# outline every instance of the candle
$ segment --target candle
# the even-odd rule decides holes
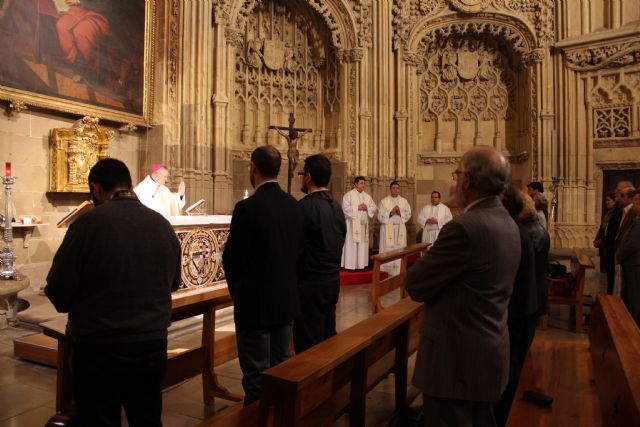
[[[248,190],[246,189],[245,188],[244,195],[243,199],[247,199],[248,197]]]
[[[551,165],[551,172],[552,178],[558,178],[558,167],[559,155],[558,138],[557,132],[555,129],[552,134],[552,142]]]
[[[5,165],[5,176],[7,177],[11,177],[11,162],[6,162]]]

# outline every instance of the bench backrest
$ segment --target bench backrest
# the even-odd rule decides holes
[[[596,384],[603,418],[603,425],[612,426],[640,426],[640,330],[620,297],[601,294],[597,298],[593,309],[589,331],[589,337]]]
[[[407,297],[404,287],[407,270],[407,258],[417,253],[424,252],[430,245],[430,243],[418,243],[403,248],[375,255],[371,257],[373,262],[372,283],[372,288],[371,292],[373,312],[377,313],[383,309],[380,303],[380,297],[396,289],[402,289],[402,297]],[[382,280],[380,278],[380,270],[381,264],[401,259],[401,265],[399,274],[394,276],[388,277]]]
[[[351,420],[356,424],[364,425],[366,392],[375,386],[392,368],[396,373],[396,402],[401,405],[406,397],[407,358],[416,342],[409,337],[417,331],[423,310],[422,305],[406,298],[375,315],[271,369],[263,374],[260,410],[260,425],[293,426],[312,424],[317,425],[329,425],[348,408]]]

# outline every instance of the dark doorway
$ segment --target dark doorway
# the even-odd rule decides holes
[[[608,192],[614,190],[618,182],[623,181],[628,181],[632,182],[635,188],[640,188],[640,169],[631,169],[627,170],[603,170],[603,191],[601,203],[602,215],[606,212],[605,199]]]

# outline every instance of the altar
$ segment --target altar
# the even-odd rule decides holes
[[[180,242],[182,258],[181,281],[179,291],[190,290],[219,285],[226,285],[225,276],[222,264],[222,253],[228,237],[231,219],[231,215],[195,215],[193,216],[172,216],[166,217],[173,227]]]

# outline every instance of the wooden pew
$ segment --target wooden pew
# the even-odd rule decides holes
[[[248,420],[254,420],[257,412],[260,426],[321,426],[330,425],[340,416],[348,410],[351,426],[365,426],[366,394],[391,372],[395,373],[395,402],[397,411],[403,411],[418,392],[414,387],[407,388],[408,358],[418,347],[419,331],[424,315],[423,305],[406,298],[399,302],[327,340],[263,373],[262,394],[258,406],[252,405],[243,409],[238,406],[225,409],[215,416],[201,423],[199,427],[224,426],[245,426]]]
[[[596,386],[599,395],[603,424],[607,426],[640,426],[640,330],[620,297],[601,294],[597,296],[593,310],[589,334]]]
[[[406,280],[407,264],[407,260],[411,255],[425,251],[432,244],[428,243],[418,243],[403,248],[375,255],[371,257],[373,264],[371,298],[372,302],[373,312],[377,313],[383,309],[380,301],[380,297],[396,289],[401,289],[403,299],[407,295],[404,286]],[[400,274],[380,280],[380,269],[381,265],[399,259],[401,260]]]
[[[213,367],[237,357],[234,333],[227,333],[219,340],[214,339],[216,309],[227,307],[233,302],[225,286],[224,288],[203,288],[195,290],[182,291],[172,294],[172,322],[203,314],[201,346],[178,352],[169,350],[167,372],[163,386],[165,388],[202,373],[203,401],[212,405],[214,396],[230,400],[239,401],[242,397],[232,393],[218,383]],[[64,426],[75,412],[71,387],[71,363],[72,339],[66,332],[67,318],[59,318],[42,324],[45,335],[55,338],[58,342],[57,361],[56,414],[48,421],[47,426]]]
[[[572,287],[572,291],[570,295],[563,296],[549,294],[548,301],[549,305],[554,304],[570,305],[571,309],[571,316],[573,319],[574,332],[579,333],[584,333],[583,318],[584,290],[586,270],[594,268],[594,264],[589,256],[579,249],[574,249],[569,255],[555,255],[551,254],[549,258],[561,259],[563,258],[571,260],[571,271],[573,278],[566,285]],[[541,329],[546,329],[548,325],[548,315],[544,315],[541,324]],[[567,279],[556,279],[549,277],[550,285],[554,280],[567,281]]]

